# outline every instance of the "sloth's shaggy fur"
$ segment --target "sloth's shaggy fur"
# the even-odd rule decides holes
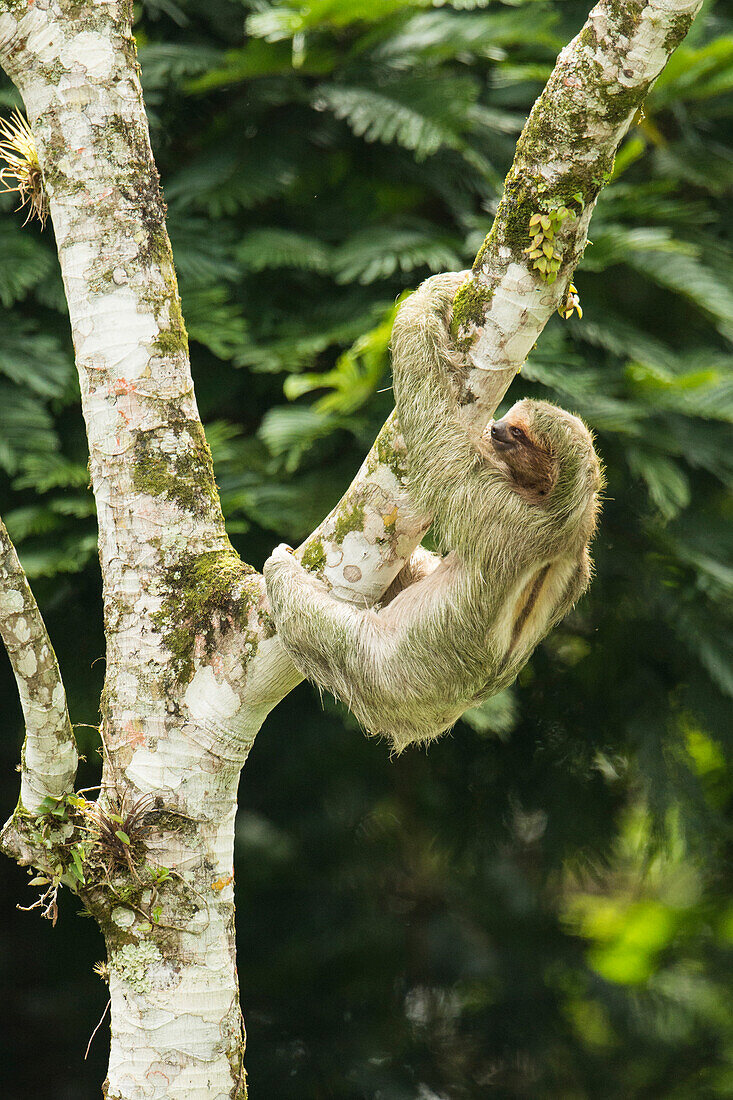
[[[603,477],[590,432],[578,418],[546,402],[522,400],[501,420],[490,424],[480,439],[472,439],[459,420],[454,374],[461,364],[449,336],[451,302],[465,274],[448,274],[430,278],[401,307],[394,326],[392,345],[395,398],[409,459],[411,499],[432,518],[443,559],[419,547],[386,596],[380,610],[360,609],[333,598],[320,580],[304,569],[286,547],[278,547],[265,565],[268,594],[282,643],[301,673],[344,701],[369,732],[386,735],[398,752],[409,743],[429,741],[451,727],[463,711],[510,685],[542,637],[565,616],[590,582],[591,568],[588,545],[596,526]]]

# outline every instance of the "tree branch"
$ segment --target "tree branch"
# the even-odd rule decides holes
[[[481,431],[526,358],[552,313],[566,298],[568,285],[586,246],[588,226],[598,194],[610,178],[617,149],[650,88],[689,29],[703,0],[601,0],[591,12],[581,32],[562,50],[545,89],[535,103],[521,136],[493,226],[476,258],[471,274],[454,301],[453,331],[468,360],[464,380],[463,415],[477,433]],[[555,281],[546,281],[527,252],[533,237],[528,228],[532,214],[569,209],[571,213],[560,225],[556,245],[561,260]]]
[[[683,40],[703,0],[602,0],[591,12],[582,31],[560,54],[546,88],[536,102],[520,138],[495,221],[454,304],[453,332],[467,359],[461,386],[462,415],[478,436],[494,412],[553,312],[566,298],[568,285],[586,246],[588,226],[598,193],[610,178],[616,151],[641,103],[677,45]],[[320,572],[340,597],[375,602],[392,580],[429,524],[429,517],[415,517],[402,491],[405,454],[395,417],[391,417],[345,497],[303,547],[302,561]],[[569,209],[570,214],[561,221],[556,246],[562,257],[557,277],[547,282],[527,253],[532,240],[528,222],[535,213]]]
[[[610,178],[616,151],[646,94],[690,26],[703,0],[602,0],[591,12],[582,31],[560,54],[546,88],[536,102],[520,138],[495,221],[454,304],[453,332],[467,359],[461,397],[464,419],[479,434],[503,397],[554,310],[565,300],[568,284],[586,246],[588,226],[598,193]],[[340,597],[374,602],[392,580],[429,523],[429,517],[415,517],[402,491],[405,454],[394,415],[387,423],[344,499],[304,545],[302,562],[320,572]],[[564,208],[571,212],[561,223],[556,244],[563,258],[556,278],[548,283],[526,253],[532,240],[528,225],[533,214]]]
[[[21,768],[21,801],[23,808],[34,813],[46,797],[59,798],[72,789],[76,773],[78,757],[63,685],[55,654],[42,617],[6,528],[0,519],[0,632],[17,682],[26,729]]]
[[[598,193],[610,178],[616,152],[646,94],[689,29],[703,0],[603,0],[592,10],[582,31],[560,54],[546,88],[536,102],[521,135],[496,217],[467,279],[454,300],[452,332],[467,361],[459,382],[464,422],[478,437],[500,402],[553,312],[565,301],[570,280],[586,246],[588,226]],[[430,524],[430,517],[416,515],[403,489],[406,457],[395,414],[391,416],[345,496],[298,552],[302,562],[319,573],[340,597],[370,604],[379,598],[395,577]],[[562,259],[555,278],[548,282],[527,253],[533,239],[528,226],[533,215],[564,209],[570,212],[559,224],[556,247]]]
[[[107,643],[107,686],[102,718],[111,755],[130,741],[131,723],[142,721],[150,738],[164,737],[173,720],[164,694],[150,687],[191,662],[202,614],[186,618],[184,578],[197,590],[205,587],[194,566],[202,562],[221,575],[217,596],[229,585],[229,607],[235,603],[244,569],[226,536],[210,455],[194,397],[187,342],[165,219],[165,207],[152,155],[127,0],[102,0],[81,4],[74,0],[54,0],[31,6],[0,0],[0,62],[21,91],[37,146],[67,298],[90,455],[90,474],[97,507]],[[182,655],[181,635],[191,635],[187,653]]]

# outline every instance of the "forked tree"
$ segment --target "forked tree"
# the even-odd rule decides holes
[[[0,62],[23,97],[55,236],[70,316],[98,519],[106,637],[106,679],[100,704],[103,765],[97,800],[74,794],[77,754],[62,679],[45,626],[6,530],[0,525],[0,629],[18,684],[26,728],[19,802],[2,835],[4,852],[34,871],[41,909],[52,918],[60,884],[76,893],[106,936],[111,1007],[111,1050],[105,1097],[179,1100],[246,1097],[243,1027],[235,966],[233,844],[238,776],[265,716],[301,679],[275,635],[261,574],[240,560],[227,538],[209,452],[196,405],[164,206],[150,145],[128,0],[0,0]],[[479,436],[554,310],[569,311],[578,303],[571,285],[597,196],[611,174],[616,150],[652,84],[691,25],[702,0],[599,0],[580,32],[562,52],[523,129],[495,221],[453,304],[451,330],[457,353],[463,427]],[[405,486],[406,453],[394,414],[383,428],[343,499],[298,551],[303,564],[319,574],[339,598],[373,604],[385,592],[425,533],[429,518],[414,509]]]

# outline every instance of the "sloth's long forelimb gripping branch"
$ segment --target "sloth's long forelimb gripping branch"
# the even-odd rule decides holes
[[[0,519],[0,631],[17,683],[26,731],[22,756],[21,779],[21,801],[24,809],[34,812],[48,795],[58,799],[71,789],[76,775],[78,756],[68,711],[65,692],[55,654],[42,617],[6,528]]]
[[[452,501],[459,510],[477,457],[478,437],[473,437],[456,416],[457,400],[453,378],[458,378],[462,360],[448,334],[453,300],[467,273],[463,272],[439,274],[428,279],[402,305],[395,320],[391,340],[394,392],[401,430],[408,452],[410,498],[416,508],[423,509],[431,518],[444,513],[446,501]]]
[[[465,706],[466,681],[475,682],[474,653],[467,652],[460,657],[444,649],[445,635],[471,637],[472,631],[460,621],[466,615],[468,603],[459,591],[453,601],[450,592],[454,571],[449,560],[434,559],[419,582],[403,588],[383,610],[363,609],[332,597],[325,584],[302,567],[286,546],[276,547],[265,566],[268,594],[281,640],[301,671],[321,687],[345,701],[367,731],[388,736],[397,750],[412,742],[430,740],[454,724]],[[482,646],[478,658],[485,667],[486,653]]]

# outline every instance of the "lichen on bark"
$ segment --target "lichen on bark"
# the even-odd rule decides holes
[[[166,645],[173,657],[173,665],[178,682],[187,683],[193,673],[196,657],[210,656],[224,633],[242,624],[247,618],[248,603],[260,598],[259,588],[248,589],[247,580],[257,573],[253,568],[242,561],[231,546],[224,549],[193,555],[183,555],[163,572],[160,579],[160,588],[164,594],[161,607],[156,617]]]
[[[169,415],[167,427],[175,442],[174,448],[165,448],[165,434],[160,428],[140,430],[137,434],[134,445],[133,486],[136,491],[153,496],[163,496],[179,505],[182,510],[199,515],[219,506],[211,453],[200,420]]]

